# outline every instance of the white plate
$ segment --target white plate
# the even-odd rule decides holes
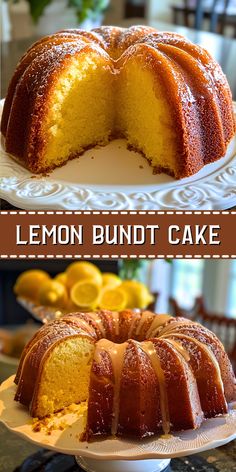
[[[149,439],[137,441],[114,439],[110,439],[95,441],[91,443],[84,442],[80,442],[78,438],[83,430],[83,419],[75,413],[71,413],[56,419],[54,414],[54,421],[62,422],[67,421],[68,427],[62,431],[58,430],[54,430],[51,435],[47,435],[45,431],[35,432],[32,431],[32,419],[29,415],[27,409],[13,400],[16,387],[13,381],[14,377],[12,376],[3,383],[0,388],[0,419],[9,429],[35,444],[63,453],[85,457],[98,460],[133,460],[170,458],[188,455],[220,446],[236,438],[236,409],[232,408],[231,412],[227,415],[204,421],[200,429],[193,431],[191,430],[173,434],[169,438]]]
[[[236,136],[230,144],[225,157],[216,162],[206,166],[194,176],[177,181],[165,174],[153,175],[152,170],[147,161],[139,154],[127,150],[125,140],[115,140],[105,147],[93,149],[86,152],[80,158],[70,161],[64,166],[55,170],[47,177],[36,176],[22,166],[4,152],[3,146],[0,147],[0,197],[12,204],[23,209],[44,210],[184,210],[222,210],[236,205]],[[1,110],[4,103],[3,99],[0,103]],[[234,106],[236,114],[236,102]]]

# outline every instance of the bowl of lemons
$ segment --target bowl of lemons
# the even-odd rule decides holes
[[[114,273],[107,272],[103,272],[93,263],[86,261],[80,261],[69,264],[65,272],[57,274],[53,279],[46,271],[35,269],[25,271],[18,277],[14,286],[14,292],[20,304],[26,308],[35,319],[46,322],[67,313],[79,311],[85,312],[99,310],[120,311],[126,309],[146,309],[155,301],[153,296],[147,286],[142,282],[135,280],[124,280]]]

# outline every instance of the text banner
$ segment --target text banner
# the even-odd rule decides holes
[[[27,212],[21,211],[9,212],[1,211],[0,215],[1,229],[0,233],[1,259],[14,258],[110,258],[140,258],[144,257],[153,258],[170,258],[174,257],[195,258],[229,258],[236,258],[235,231],[235,218],[236,212],[196,211],[177,212],[173,211],[160,212],[156,211],[129,211],[125,212],[91,211],[79,212],[45,211]]]

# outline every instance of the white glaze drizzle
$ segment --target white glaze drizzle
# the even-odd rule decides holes
[[[224,388],[221,376],[220,368],[217,360],[214,354],[210,348],[206,345],[195,338],[179,333],[175,333],[171,334],[171,337],[176,337],[180,339],[185,339],[194,343],[202,349],[210,358],[212,363],[215,367],[216,368],[219,379],[219,381],[221,385],[222,390],[224,393]]]
[[[172,345],[175,349],[177,351],[183,356],[187,363],[188,362],[190,361],[190,357],[189,353],[185,347],[179,342],[176,341],[172,339],[167,338],[169,339],[165,339],[166,342]]]
[[[149,358],[154,371],[158,381],[160,394],[160,405],[162,420],[162,427],[165,434],[168,434],[170,430],[170,426],[169,409],[166,388],[164,372],[161,366],[160,359],[152,342],[150,341],[145,341],[139,344],[140,348],[144,351]]]
[[[119,331],[120,333],[119,326],[119,312],[113,312],[112,314],[114,326],[115,328],[115,332],[116,336],[119,336]]]
[[[120,344],[116,344],[106,339],[102,339],[97,342],[96,347],[94,358],[97,361],[100,357],[101,350],[108,353],[112,363],[114,379],[113,405],[113,415],[111,429],[111,434],[116,435],[118,428],[119,415],[120,407],[120,388],[122,371],[124,360],[125,353],[127,348],[128,344],[127,342]]]
[[[133,330],[137,322],[137,317],[138,313],[133,313],[131,322],[130,327],[128,333],[128,339],[131,339],[132,337]]]
[[[98,313],[90,312],[86,314],[95,321],[97,326],[100,331],[103,338],[107,337],[106,336],[106,333],[103,324],[103,322]]]
[[[95,332],[95,331],[94,327],[90,325],[87,321],[81,318],[79,318],[79,322],[85,327],[88,332],[94,336]],[[72,316],[71,319],[73,320]],[[76,320],[76,317],[75,318]]]
[[[172,333],[172,331],[173,331],[177,330],[175,329],[184,325],[192,324],[196,324],[190,320],[185,319],[187,320],[183,321],[175,321],[171,322],[161,330],[160,335],[157,337],[164,337]]]
[[[163,325],[171,318],[170,315],[162,314],[157,314],[159,315],[155,315],[153,320],[146,334],[146,338],[154,337],[156,333],[160,328]]]
[[[145,322],[149,320],[153,315],[154,314],[148,311],[145,311],[141,313],[141,317],[139,321],[138,325],[135,332],[136,335],[139,335],[142,328]]]

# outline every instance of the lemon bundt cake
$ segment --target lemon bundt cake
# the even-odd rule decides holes
[[[233,370],[223,346],[214,334],[199,324],[183,318],[174,318],[168,315],[157,315],[149,311],[137,312],[127,311],[118,312],[75,313],[67,315],[42,327],[24,349],[16,377],[17,390],[15,399],[28,407],[32,416],[42,418],[73,403],[88,401],[86,427],[83,438],[88,440],[99,435],[114,435],[141,438],[159,433],[199,427],[204,419],[227,413],[228,403],[236,398],[236,385]]]
[[[25,54],[18,65],[9,86],[2,115],[1,130],[5,138],[6,151],[16,157],[34,173],[49,171],[97,144],[105,145],[113,138],[125,137],[129,146],[142,153],[149,161],[155,172],[164,172],[176,178],[189,176],[197,172],[205,165],[218,159],[224,155],[228,144],[235,132],[235,123],[232,106],[232,98],[228,83],[220,67],[205,50],[176,33],[160,32],[146,26],[134,26],[127,29],[115,27],[101,27],[88,32],[81,30],[65,30],[46,37],[35,43]]]

